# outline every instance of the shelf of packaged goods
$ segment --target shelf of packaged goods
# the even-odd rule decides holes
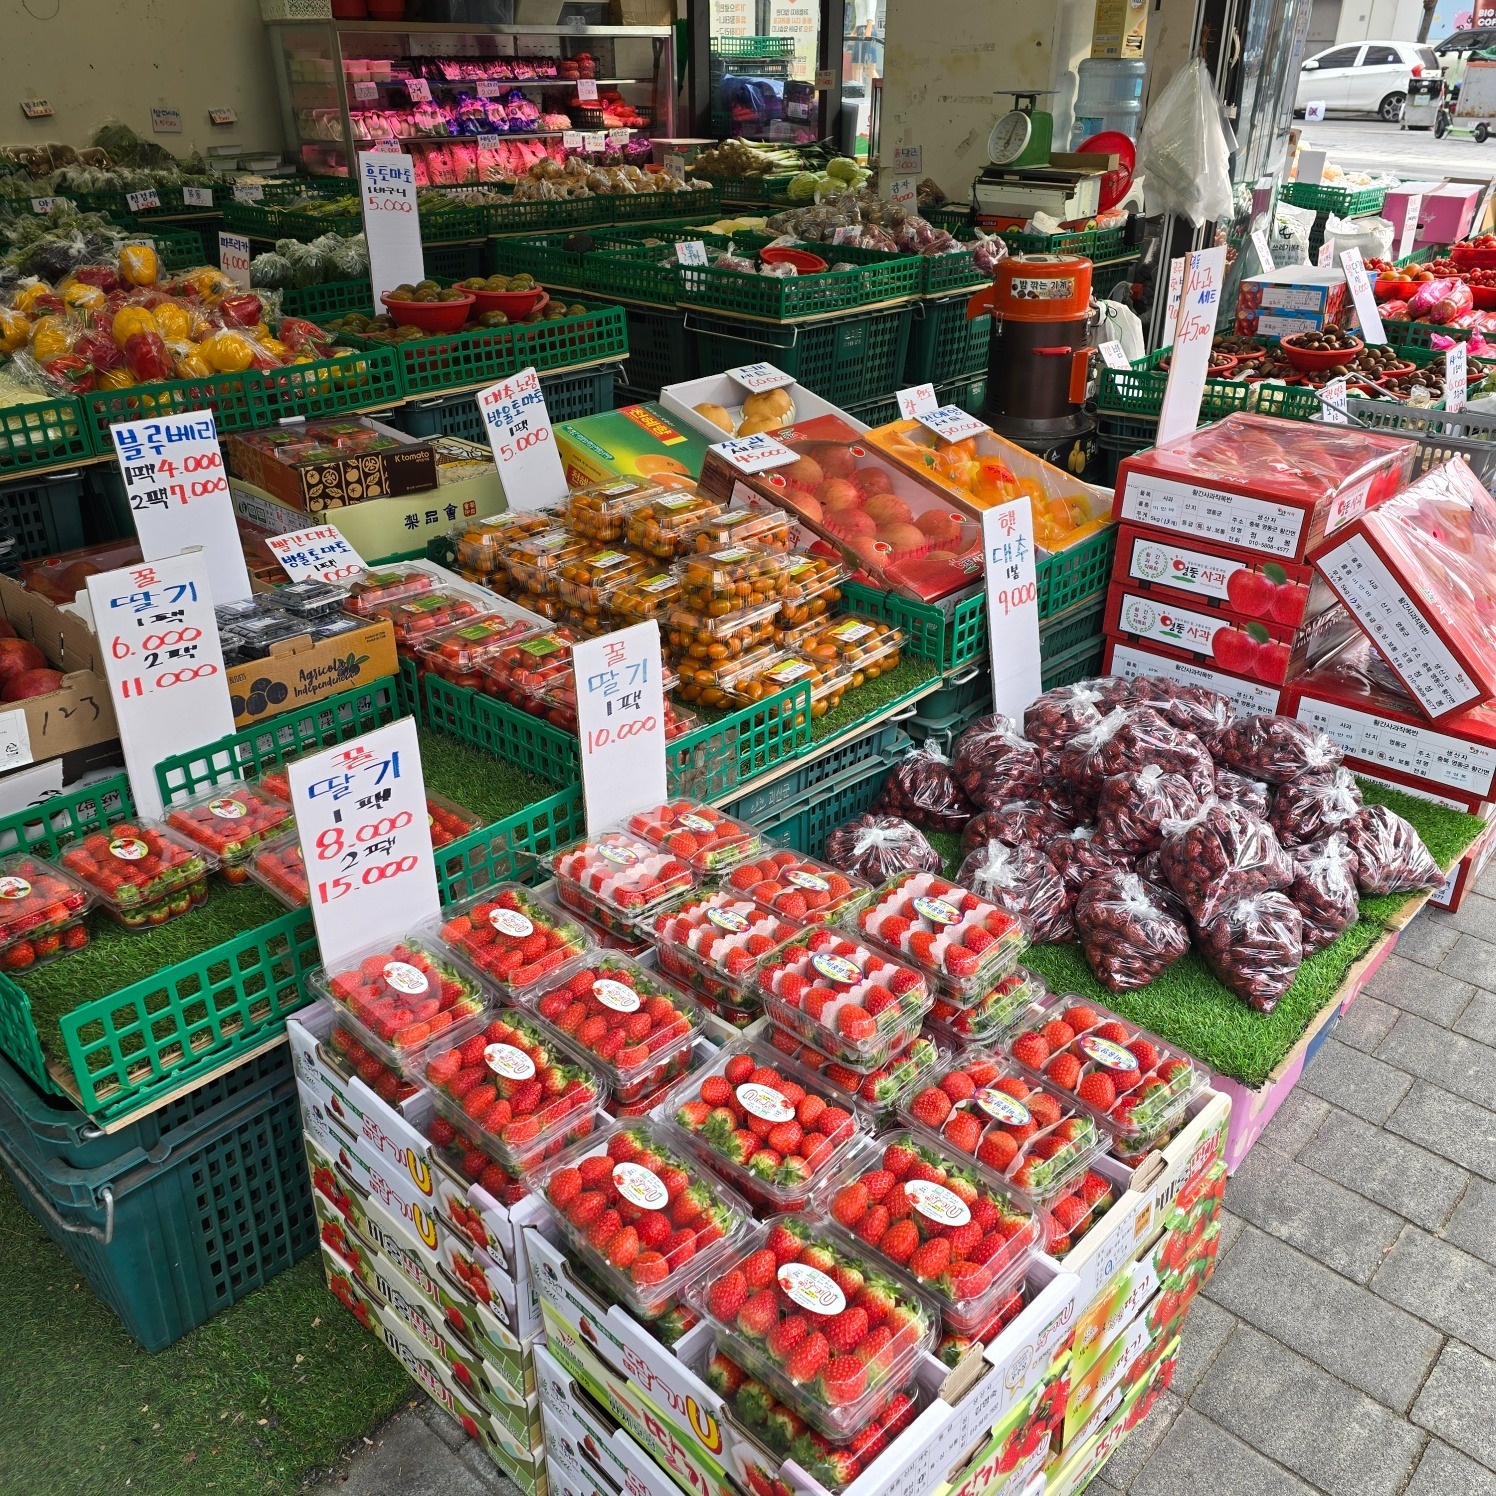
[[[633,84],[652,80],[636,78],[609,78],[583,79],[551,77],[547,78],[513,79],[494,78],[453,80],[426,80],[431,87],[452,90],[475,90],[479,83],[492,83],[504,88],[517,87],[551,88],[573,86],[580,81],[592,81],[600,87]],[[362,82],[372,82],[379,88],[405,88],[406,79],[348,79],[350,98],[355,85]]]

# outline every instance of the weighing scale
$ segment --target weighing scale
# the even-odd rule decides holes
[[[1044,212],[1062,222],[1087,219],[1098,210],[1100,182],[1096,174],[1055,167],[1050,162],[1053,139],[1053,115],[1037,106],[1041,98],[1052,96],[1057,90],[996,90],[1012,96],[1016,105],[995,122],[987,142],[988,165],[981,171],[972,189],[978,217],[1026,221],[1036,212]]]

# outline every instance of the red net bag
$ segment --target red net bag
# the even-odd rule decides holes
[[[1193,735],[1179,731],[1149,707],[1118,708],[1089,728],[1071,738],[1060,754],[1059,776],[1088,794],[1099,794],[1105,780],[1119,774],[1134,773],[1151,764],[1186,777],[1201,797],[1214,791],[1214,766],[1204,745]]]
[[[1327,735],[1290,718],[1274,715],[1262,714],[1238,720],[1218,735],[1214,745],[1215,757],[1228,768],[1274,785],[1283,784],[1305,773],[1328,774],[1341,764],[1341,752]]]
[[[1187,926],[1168,909],[1155,891],[1134,873],[1102,873],[1086,884],[1074,906],[1074,921],[1085,956],[1097,978],[1111,991],[1118,992],[1145,986],[1186,953],[1190,944]]]
[[[1030,797],[1038,791],[1043,777],[1038,747],[1021,735],[1015,722],[1004,714],[983,716],[971,723],[956,742],[952,760],[952,770],[957,781],[974,806],[980,809],[991,809],[1008,802]]]
[[[1265,821],[1269,815],[1269,788],[1264,781],[1253,779],[1217,765],[1215,776],[1215,797],[1225,803],[1232,803]]]
[[[1098,835],[1110,845],[1130,854],[1139,855],[1157,849],[1161,842],[1161,826],[1167,821],[1189,819],[1199,812],[1201,800],[1193,785],[1184,776],[1170,772],[1157,765],[1148,765],[1135,773],[1114,776],[1103,783],[1097,802],[1096,827]]]
[[[903,759],[886,779],[874,809],[902,816],[918,826],[944,831],[960,831],[973,816],[973,807],[953,775],[950,762],[932,741],[928,741]]]
[[[825,844],[825,860],[842,871],[857,874],[877,887],[897,874],[911,871],[941,872],[943,864],[941,857],[916,827],[901,818],[866,813],[831,832]]]
[[[1293,864],[1268,824],[1236,807],[1210,800],[1191,819],[1164,823],[1159,862],[1171,888],[1176,892],[1198,924],[1214,918],[1230,905],[1262,892],[1288,888],[1293,876]]]
[[[1280,786],[1276,792],[1268,819],[1283,846],[1291,847],[1319,841],[1336,831],[1343,830],[1362,807],[1362,795],[1353,775],[1341,767],[1328,775],[1303,775]]]
[[[1358,860],[1357,883],[1363,895],[1406,893],[1437,887],[1445,877],[1416,830],[1403,818],[1383,806],[1373,805],[1362,808],[1345,826],[1349,843]]]
[[[1336,832],[1322,841],[1293,848],[1295,877],[1287,893],[1301,914],[1303,955],[1307,956],[1329,945],[1358,917],[1358,893],[1356,879],[1358,860],[1344,833]]]
[[[1043,944],[1074,939],[1074,929],[1071,917],[1072,900],[1056,870],[1043,853],[1031,846],[1011,846],[994,838],[970,850],[960,866],[956,882],[1019,919],[1031,944]]]
[[[980,813],[966,825],[962,833],[962,852],[967,852],[993,839],[1015,846],[1027,844],[1042,852],[1056,837],[1064,835],[1069,828],[1038,800],[1016,800]]]
[[[1214,973],[1229,990],[1260,1012],[1271,1013],[1284,992],[1290,987],[1302,961],[1302,923],[1299,910],[1285,893],[1268,891],[1234,901],[1220,913],[1196,927],[1201,951]]]
[[[1047,856],[1061,877],[1068,892],[1075,898],[1090,880],[1103,873],[1122,873],[1135,871],[1133,857],[1101,840],[1093,827],[1083,825],[1051,840],[1046,849]]]

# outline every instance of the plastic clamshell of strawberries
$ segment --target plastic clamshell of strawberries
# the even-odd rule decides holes
[[[552,854],[551,864],[562,903],[584,911],[602,904],[636,922],[695,886],[692,872],[682,861],[633,836],[617,831],[609,831],[571,843]]]
[[[293,832],[261,845],[252,855],[247,866],[248,875],[287,907],[293,909],[305,906],[309,901],[309,885],[298,836]]]
[[[799,1211],[816,1183],[832,1170],[856,1140],[870,1130],[864,1107],[767,1044],[743,1035],[722,1048],[707,1066],[687,1076],[667,1097],[658,1113],[697,1156],[717,1173],[735,1184],[749,1201],[772,1210]],[[782,1125],[790,1129],[776,1140],[785,1146],[774,1149],[770,1136]],[[833,1108],[836,1114],[827,1132],[821,1119]],[[764,1154],[769,1161],[753,1168],[754,1155]]]
[[[943,1048],[922,1031],[900,1047],[891,1046],[874,1070],[863,1072],[801,1040],[799,1036],[775,1024],[767,1036],[772,1047],[811,1070],[850,1099],[859,1102],[880,1125],[892,1122],[899,1104],[935,1070],[948,1063],[953,1050]]]
[[[1050,994],[1034,1004],[1003,1047],[1020,1070],[1066,1093],[1114,1137],[1112,1152],[1123,1161],[1134,1162],[1183,1123],[1188,1101],[1206,1084],[1206,1077],[1187,1055],[1100,1005],[1069,994]]]
[[[569,918],[554,922],[550,911],[525,885],[500,882],[448,906],[420,932],[481,985],[490,984],[512,1002],[543,982],[552,981],[575,968],[589,946],[583,929]]]
[[[260,846],[294,829],[295,822],[290,804],[250,782],[234,781],[215,785],[165,808],[165,821],[173,830],[218,858],[224,868],[244,863]]]
[[[346,1078],[356,1075],[385,1099],[394,1102],[402,1101],[419,1092],[419,1085],[405,1074],[405,1059],[392,1064],[393,1051],[344,1010],[339,1010],[330,1033],[326,1052],[331,1066]]]
[[[64,929],[93,907],[97,895],[89,886],[63,869],[29,853],[14,853],[0,858],[0,947]]]
[[[740,864],[724,875],[724,881],[731,889],[749,898],[767,910],[803,924],[830,924],[865,903],[872,895],[872,885],[856,874],[846,873],[819,860],[784,848],[760,848],[752,859]]]
[[[1018,1198],[999,1177],[955,1150],[937,1146],[907,1127],[864,1140],[814,1192],[811,1206],[857,1237],[893,1268],[908,1275],[938,1303],[948,1331],[972,1335],[986,1324],[1000,1299],[1023,1278],[1047,1234],[1041,1211]]]
[[[613,1098],[625,1104],[663,1087],[689,1068],[691,1045],[701,1026],[701,1012],[695,1003],[670,984],[622,952],[591,951],[578,968],[527,993],[522,1001],[556,1034],[562,1046],[598,1068],[608,1082]]]
[[[100,904],[121,919],[167,900],[190,884],[203,880],[218,867],[218,858],[157,821],[139,819],[112,825],[64,848],[59,862],[64,869],[93,890]]]
[[[660,968],[694,991],[739,1008],[756,1009],[760,1006],[756,977],[757,966],[779,945],[801,931],[800,924],[765,909],[728,888],[707,888],[693,890],[656,913],[649,924]]]
[[[712,1323],[725,1350],[832,1444],[848,1444],[908,1382],[921,1353],[934,1345],[940,1325],[939,1307],[910,1278],[870,1254],[865,1244],[820,1216],[786,1216],[761,1222],[684,1291],[686,1300]],[[726,1314],[746,1265],[766,1251],[773,1262],[765,1287],[748,1292],[735,1315]],[[790,1241],[783,1240],[784,1262],[769,1243],[778,1229],[799,1244],[798,1256],[789,1258]],[[880,1344],[865,1360],[855,1353],[864,1341],[876,1336]],[[780,1324],[802,1320],[806,1333],[780,1331]],[[856,1285],[844,1272],[860,1274],[863,1283],[848,1292],[837,1280]],[[876,1328],[865,1304],[874,1300],[881,1315]]]
[[[616,1300],[643,1319],[652,1320],[674,1307],[681,1287],[728,1253],[752,1222],[752,1211],[737,1193],[705,1169],[656,1122],[645,1118],[617,1121],[544,1163],[527,1182],[546,1200],[559,1229]]]
[[[1021,965],[1005,976],[972,1007],[961,1007],[938,995],[924,1024],[936,1037],[944,1040],[954,1052],[971,1045],[994,1046],[1019,1022],[1030,1004],[1044,995],[1047,989],[1042,979],[1028,968]]]
[[[760,845],[760,834],[752,827],[710,807],[686,800],[674,800],[632,815],[625,824],[625,829],[656,847],[674,854],[700,875],[723,871],[757,852]]]

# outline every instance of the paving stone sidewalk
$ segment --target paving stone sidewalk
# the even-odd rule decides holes
[[[1174,1385],[1087,1489],[1101,1496],[1496,1496],[1496,871],[1491,871],[1457,915],[1425,909],[1403,933],[1392,954],[1342,1020],[1228,1187],[1219,1266],[1187,1317]],[[412,1408],[320,1491],[326,1496],[514,1493],[436,1409]]]

